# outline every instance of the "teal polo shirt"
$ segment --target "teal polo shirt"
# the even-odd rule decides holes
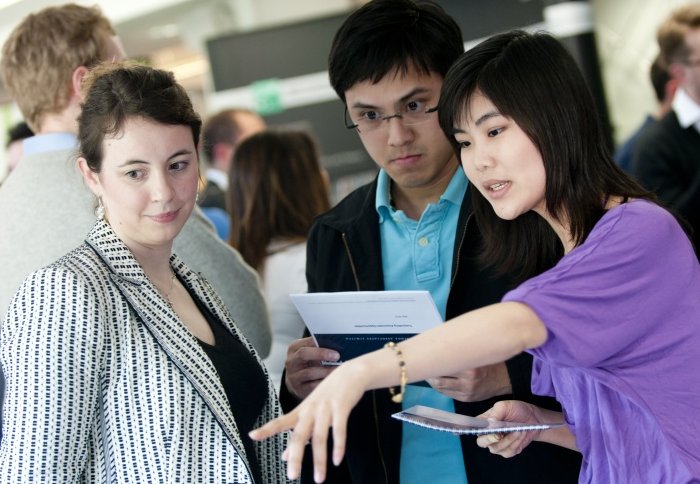
[[[452,260],[460,207],[466,191],[468,182],[462,169],[457,169],[445,191],[436,204],[429,204],[418,221],[408,218],[403,211],[394,209],[390,202],[390,177],[381,169],[379,174],[375,206],[379,216],[384,286],[386,290],[426,290],[430,292],[444,321],[450,287]],[[427,429],[411,424],[403,423],[400,472],[401,484],[467,484],[459,436]],[[419,404],[454,411],[454,400],[430,388],[408,385],[402,405],[404,409]]]

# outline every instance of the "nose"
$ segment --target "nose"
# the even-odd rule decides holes
[[[168,175],[168,173],[159,173],[152,177],[151,197],[153,202],[168,202],[173,198],[175,191],[172,185],[172,181]]]
[[[494,162],[493,158],[487,149],[477,147],[475,142],[471,147],[472,162],[474,167],[478,172],[482,172],[493,166]]]
[[[402,119],[397,116],[389,118],[385,121],[388,125],[386,129],[388,130],[388,144],[391,146],[402,146],[410,143],[414,137],[414,133],[411,126],[405,126]]]

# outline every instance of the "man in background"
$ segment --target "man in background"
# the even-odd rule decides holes
[[[678,84],[677,80],[671,77],[659,54],[652,63],[649,72],[650,79],[658,105],[655,112],[647,115],[643,123],[618,149],[615,153],[614,160],[625,171],[630,172],[635,145],[643,132],[656,123],[662,118],[671,110],[673,100]]]
[[[677,9],[660,25],[657,34],[661,58],[671,76],[678,84],[671,110],[657,123],[641,134],[634,151],[631,172],[648,188],[654,191],[660,199],[688,221],[692,232],[691,237],[695,245],[696,255],[700,250],[700,4],[691,4]]]
[[[205,121],[202,131],[203,145],[202,152],[206,168],[205,175],[207,183],[199,203],[202,208],[214,207],[226,211],[226,193],[228,189],[228,174],[233,154],[237,145],[246,138],[265,129],[266,125],[263,119],[255,112],[243,109],[226,109],[215,114]]]

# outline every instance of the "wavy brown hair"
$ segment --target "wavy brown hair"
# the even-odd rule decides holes
[[[230,182],[227,203],[231,218],[230,244],[239,251],[248,264],[260,272],[268,255],[268,246],[274,239],[305,240],[314,218],[330,208],[327,184],[322,171],[315,142],[307,133],[294,131],[265,131],[245,139],[236,149],[229,173]]]
[[[40,131],[42,116],[59,112],[67,106],[69,99],[71,77],[75,69],[81,66],[91,67],[102,61],[110,60],[114,47],[111,39],[116,33],[108,19],[104,17],[98,7],[86,7],[74,4],[68,4],[60,6],[49,7],[27,16],[12,32],[3,46],[0,67],[5,85],[17,103],[25,119],[34,132]]]

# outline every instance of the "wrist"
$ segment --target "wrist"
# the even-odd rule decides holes
[[[345,374],[345,378],[349,378],[364,391],[366,391],[372,388],[372,378],[373,374],[371,370],[372,365],[367,362],[365,357],[358,357],[344,363],[339,369],[343,369]]]

